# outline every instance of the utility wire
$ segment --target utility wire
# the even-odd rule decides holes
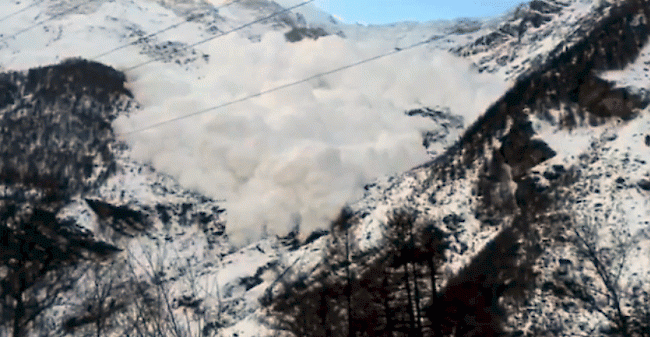
[[[320,77],[325,76],[339,72],[367,63],[395,54],[428,44],[437,38],[433,37],[402,48],[396,48],[388,52],[378,55],[350,64],[324,72],[319,73],[303,79],[282,85],[234,100],[230,101],[194,112],[169,119],[127,132],[120,134],[123,135],[128,135],[137,133],[158,127],[167,124],[216,110],[249,100],[260,96],[301,84]]]
[[[73,11],[86,4],[97,1],[98,0],[88,0],[87,2],[83,2],[73,7],[56,14],[46,19],[40,21],[33,25],[18,31],[12,35],[0,39],[0,41],[7,40],[15,37],[23,33],[41,25],[44,23],[48,22]]]
[[[275,12],[267,16],[260,18],[219,34],[199,41],[195,43],[178,48],[179,51],[187,50],[215,39],[243,29],[271,18],[284,13],[292,11],[292,10],[308,4],[316,0],[308,0],[296,5],[289,7],[277,12]],[[161,57],[155,58],[125,69],[125,71],[129,71],[143,66],[150,63],[164,59],[165,57]]]
[[[136,40],[131,42],[114,48],[91,58],[96,61],[100,58],[104,56],[108,55],[114,52],[136,44],[152,37],[158,35],[162,33],[178,27],[186,23],[191,22],[188,17],[188,19],[182,21],[167,27],[145,36],[141,37]],[[216,11],[220,9],[242,1],[243,0],[235,0],[223,5],[215,8]]]
[[[29,9],[30,8],[34,7],[40,3],[39,1],[35,0],[32,4],[26,7],[15,12],[0,18],[0,22],[1,22],[13,16],[23,12]]]

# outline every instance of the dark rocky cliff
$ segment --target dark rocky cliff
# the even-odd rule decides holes
[[[60,219],[57,215],[72,197],[96,188],[106,180],[115,169],[113,148],[116,142],[110,122],[130,105],[131,93],[124,87],[125,75],[103,65],[81,60],[69,60],[59,65],[33,69],[26,73],[0,73],[1,100],[0,105],[0,238],[2,242],[0,257],[0,311],[3,323],[11,322],[13,336],[23,336],[32,328],[39,313],[55,304],[58,295],[70,289],[75,280],[67,272],[69,268],[85,260],[102,260],[120,251],[117,247],[97,240],[90,234],[79,229],[74,222]]]
[[[62,334],[83,333],[89,325],[101,330],[110,319],[120,320],[129,306],[140,305],[139,300],[151,300],[151,293],[161,289],[152,286],[152,275],[147,279],[134,270],[135,260],[129,246],[134,242],[159,246],[200,242],[216,254],[230,249],[225,242],[223,221],[219,215],[225,211],[214,200],[183,189],[170,178],[141,163],[133,163],[126,155],[127,147],[118,141],[111,123],[120,115],[127,114],[138,106],[127,87],[125,74],[105,65],[81,59],[71,59],[58,64],[24,71],[0,74],[0,245],[0,334],[12,332],[14,336],[24,336],[48,326]],[[173,272],[156,274],[157,284],[178,278],[178,273],[189,265],[190,258],[168,263],[183,263],[183,267],[175,266]],[[84,281],[92,274],[106,288],[101,304],[97,304],[97,285]],[[80,306],[80,310],[56,310],[58,306]],[[215,261],[208,259],[191,262],[213,266]],[[135,329],[131,324],[124,331]]]
[[[576,332],[569,321],[559,329],[548,322],[553,313],[545,311],[551,300],[533,305],[533,298],[557,285],[548,277],[557,271],[550,265],[545,265],[539,261],[568,244],[591,257],[585,258],[597,267],[596,276],[583,276],[584,280],[602,279],[604,290],[592,280],[571,288],[564,283],[565,294],[557,311],[565,313],[582,306],[587,307],[581,312],[606,311],[605,333],[624,336],[641,335],[644,315],[629,315],[631,302],[613,301],[620,290],[610,282],[591,243],[580,242],[580,230],[571,225],[578,222],[566,206],[566,191],[574,188],[580,172],[568,165],[552,165],[544,172],[542,164],[557,156],[556,151],[536,134],[532,121],[543,120],[557,130],[591,129],[604,124],[626,123],[636,118],[648,104],[647,100],[598,77],[601,71],[621,69],[633,62],[647,44],[650,33],[650,1],[632,0],[601,9],[602,15],[597,21],[578,30],[568,43],[560,43],[551,53],[546,61],[521,74],[514,85],[469,128],[457,143],[433,161],[415,169],[407,176],[368,186],[367,200],[391,207],[412,207],[415,214],[430,215],[423,224],[433,224],[447,233],[446,260],[463,266],[455,273],[445,273],[422,265],[417,256],[396,266],[393,261],[422,248],[417,238],[428,236],[428,226],[412,224],[415,234],[403,234],[405,247],[392,251],[387,246],[363,254],[352,248],[342,255],[328,255],[327,259],[352,263],[354,267],[331,266],[305,287],[297,289],[285,286],[286,293],[274,305],[290,317],[279,315],[281,324],[290,326],[304,322],[317,325],[337,317],[342,323],[332,329],[342,334],[356,329],[362,333],[385,333],[387,329],[402,335],[460,336],[537,335],[549,327],[548,335]],[[527,28],[541,26],[563,7],[550,1],[533,1],[521,25],[508,34],[523,34]],[[368,209],[350,216],[349,226],[367,226]],[[589,293],[607,292],[608,307],[599,306]],[[483,245],[463,239],[468,231],[478,229]],[[289,303],[306,295],[318,300],[296,311],[302,304]],[[353,326],[361,317],[373,320],[371,326]],[[399,231],[389,215],[385,232]],[[363,293],[364,289],[370,292],[387,292],[383,300]],[[482,247],[469,257],[466,253],[472,245]],[[493,45],[490,35],[476,44]],[[345,294],[345,286],[357,289],[359,294]],[[426,282],[427,274],[440,275],[440,279]],[[537,318],[529,320],[526,312],[541,312]],[[346,241],[349,234],[345,232],[332,240]],[[565,255],[559,268],[572,264]],[[314,336],[327,335],[333,330],[319,330]],[[300,316],[311,310],[318,317]],[[461,212],[458,205],[462,205],[473,212]],[[419,186],[418,174],[427,176]],[[469,229],[472,221],[477,221],[477,229]],[[377,284],[383,276],[389,283]],[[422,303],[417,304],[419,286]],[[409,194],[401,200],[393,193],[401,195]],[[306,331],[303,326],[294,331]],[[346,310],[354,312],[346,317]]]
[[[571,184],[565,179],[557,179],[550,185],[541,183],[543,179],[538,172],[531,172],[532,168],[553,157],[555,153],[543,140],[535,139],[530,117],[546,118],[559,129],[587,128],[609,122],[613,119],[626,120],[634,118],[649,102],[597,77],[599,71],[621,69],[636,59],[650,37],[650,1],[625,1],[608,9],[605,16],[578,42],[570,46],[560,45],[552,53],[548,62],[520,76],[515,85],[474,124],[467,131],[456,145],[430,166],[432,184],[470,174],[465,171],[479,168],[477,194],[480,205],[477,217],[490,225],[500,224],[503,228],[490,244],[486,246],[460,274],[450,280],[442,298],[457,306],[470,308],[477,298],[489,299],[483,321],[479,318],[482,311],[475,312],[477,325],[467,332],[485,331],[503,303],[511,303],[513,296],[522,296],[516,289],[535,287],[533,265],[545,249],[553,249],[548,245],[570,220],[562,219],[561,210],[557,208],[552,190],[560,184]],[[558,178],[569,173],[561,167],[553,173]],[[547,113],[551,110],[561,111],[553,117]],[[514,302],[524,301],[525,297],[515,297]]]
[[[0,176],[5,185],[24,195],[13,195],[13,199],[24,199],[26,190],[35,187],[44,192],[63,193],[66,197],[98,187],[115,168],[113,150],[115,139],[111,123],[118,114],[127,110],[132,104],[130,92],[124,87],[125,79],[124,75],[111,68],[100,64],[82,60],[68,60],[59,65],[33,69],[25,73],[7,73],[0,75],[0,86],[4,88],[0,108],[0,137],[1,149]]]

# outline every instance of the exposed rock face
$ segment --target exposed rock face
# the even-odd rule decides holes
[[[2,186],[2,209],[15,208],[30,213],[32,208],[43,208],[55,213],[72,197],[99,187],[115,170],[114,146],[115,142],[111,121],[132,104],[130,92],[124,87],[124,75],[104,65],[81,60],[69,60],[60,65],[33,69],[26,73],[10,73],[0,74],[0,81],[5,89],[3,103],[0,112],[0,152],[2,159],[0,163],[0,182]]]
[[[617,213],[604,202],[587,200],[587,196],[609,197],[604,188],[647,196],[650,186],[648,175],[630,176],[616,171],[646,168],[643,158],[616,157],[620,161],[601,170],[592,167],[617,138],[607,134],[592,141],[591,150],[572,162],[553,162],[562,150],[539,135],[537,124],[543,123],[554,131],[581,131],[635,121],[648,103],[648,96],[630,92],[598,77],[599,71],[623,68],[635,59],[650,35],[650,3],[646,0],[631,0],[604,7],[580,20],[580,27],[543,59],[534,59],[515,72],[519,79],[449,150],[431,162],[405,173],[366,185],[366,195],[355,204],[337,233],[317,232],[301,243],[296,232],[286,238],[268,238],[233,253],[225,238],[222,203],[182,189],[173,180],[127,158],[128,151],[115,141],[110,121],[136,105],[124,85],[124,75],[101,64],[75,59],[58,65],[0,75],[0,234],[10,248],[0,251],[3,328],[14,319],[13,331],[40,326],[69,335],[127,335],[139,332],[178,335],[187,330],[206,335],[239,331],[234,325],[259,324],[256,320],[268,318],[258,299],[282,297],[291,286],[323,297],[332,295],[317,291],[321,280],[347,274],[365,275],[378,293],[387,289],[375,276],[382,271],[363,264],[386,258],[382,236],[391,230],[385,213],[404,207],[417,210],[428,224],[437,228],[446,242],[444,261],[422,269],[440,272],[419,291],[435,293],[430,302],[440,307],[441,331],[448,335],[571,335],[583,325],[558,327],[555,320],[571,321],[603,309],[605,322],[583,324],[600,335],[643,332],[643,299],[648,298],[646,290],[630,289],[636,300],[622,301],[620,309],[598,307],[611,301],[614,285],[596,285],[603,268],[596,266],[592,273],[574,249],[582,228],[574,225],[593,214],[593,222],[619,221],[604,217]],[[515,19],[498,26],[498,30],[455,50],[461,56],[491,54],[477,65],[486,72],[500,68],[526,52],[521,47],[557,28],[556,17],[564,14],[569,2],[534,0],[514,14]],[[378,306],[383,309],[400,306],[402,319],[408,318],[405,293],[412,295],[419,271],[402,264],[392,270],[406,270],[406,282],[392,288],[397,295]],[[49,306],[35,321],[25,320],[26,305],[39,304],[32,300],[17,306],[17,298],[36,299],[28,285],[48,285]],[[461,129],[464,122],[435,107],[405,112],[434,119],[446,128]],[[294,28],[288,39],[316,38],[325,34],[285,16],[280,26]],[[336,248],[337,260],[324,262],[334,265],[334,272],[319,280],[324,252]],[[584,239],[582,253],[611,258],[616,247],[590,251],[595,244]],[[345,303],[346,283],[338,283],[336,302]],[[646,127],[636,139],[645,150],[650,143]],[[65,283],[54,282],[54,270],[66,271]],[[426,133],[424,147],[445,135]],[[311,296],[304,301],[317,306],[327,302]],[[69,310],[62,312],[52,308],[65,302]],[[251,8],[266,2],[247,1]],[[322,317],[312,317],[314,324],[322,324]],[[630,234],[620,231],[620,243]],[[256,332],[247,334],[270,335],[276,332]],[[174,320],[182,316],[188,326]],[[357,322],[359,329],[373,329]],[[98,264],[79,262],[89,258]]]
[[[309,38],[315,40],[321,37],[329,35],[324,29],[319,27],[317,28],[297,27],[293,27],[289,32],[285,33],[285,38],[290,42],[299,42],[305,38]]]
[[[427,215],[427,220],[438,224],[448,236],[447,269],[442,281],[429,283],[426,291],[441,289],[433,297],[438,298],[444,335],[489,336],[510,333],[516,335],[569,334],[589,324],[570,326],[571,319],[598,310],[606,311],[605,321],[591,327],[604,333],[634,335],[643,329],[644,309],[635,314],[633,300],[619,298],[621,290],[611,280],[615,274],[602,267],[612,258],[611,248],[597,250],[597,233],[585,240],[584,213],[578,218],[574,210],[589,211],[575,206],[592,194],[603,193],[590,178],[581,177],[580,170],[599,160],[596,155],[583,157],[577,169],[555,164],[543,172],[536,171],[557,155],[557,151],[536,133],[533,122],[543,119],[556,131],[586,129],[633,120],[648,104],[647,99],[631,93],[597,77],[599,71],[621,69],[635,60],[647,43],[650,32],[650,2],[643,0],[625,1],[603,9],[603,15],[594,22],[581,28],[568,44],[561,44],[551,52],[548,60],[522,73],[514,85],[469,128],[458,142],[440,157],[402,176],[369,186],[353,222],[354,241],[371,241],[377,229],[388,231],[393,229],[390,224],[378,224],[381,210],[408,207]],[[561,10],[561,2],[535,1],[522,22],[524,26],[540,27],[549,20],[546,14]],[[558,274],[567,275],[576,263],[572,254],[589,254],[587,263],[580,263],[584,277],[581,285],[579,278],[559,282],[552,278]],[[364,258],[369,252],[351,243],[355,275],[364,276]],[[405,300],[408,294],[408,307],[419,306],[412,303],[409,276],[408,268],[404,267],[402,288],[391,296]],[[311,288],[304,288],[315,298],[327,298],[332,282],[318,290],[323,280],[316,278]],[[448,220],[458,213],[470,214],[460,225]],[[377,315],[388,314],[391,304],[375,303],[379,309]],[[363,314],[359,309],[347,319],[356,319]],[[565,326],[554,325],[558,317],[565,319]],[[603,135],[603,142],[610,142],[617,137]],[[411,315],[411,330],[416,324],[413,309]],[[558,251],[567,253],[563,259],[557,259]],[[351,272],[341,268],[330,274]],[[468,240],[468,231],[474,231],[475,237]],[[336,293],[344,302],[346,293]],[[294,292],[290,287],[284,287],[288,294]],[[546,291],[562,288],[554,294]],[[372,282],[372,277],[358,282]],[[482,41],[489,45],[500,42]],[[647,184],[638,184],[644,191]],[[598,211],[604,204],[595,204]]]
[[[554,1],[534,0],[527,4],[520,6],[516,11],[514,15],[514,20],[505,23],[499,26],[498,30],[487,35],[481,37],[465,48],[477,53],[477,48],[488,50],[508,41],[508,38],[512,37],[520,39],[528,30],[532,30],[541,26],[551,21],[554,15],[561,11],[566,5],[559,1]]]
[[[90,234],[80,230],[73,222],[60,219],[56,216],[70,198],[103,184],[116,167],[112,147],[115,142],[110,122],[129,104],[130,92],[124,88],[125,79],[122,74],[104,65],[78,60],[69,60],[60,65],[33,69],[26,73],[0,74],[3,100],[0,106],[0,220],[0,233],[3,244],[0,260],[0,305],[4,323],[12,322],[13,336],[23,336],[41,311],[55,305],[57,297],[69,290],[74,279],[66,271],[87,259],[107,258],[120,251],[117,247],[97,240]]]
[[[173,270],[179,271],[191,263],[211,263],[218,254],[230,250],[223,237],[224,225],[220,215],[224,210],[213,200],[182,189],[171,179],[142,164],[134,164],[125,157],[125,147],[116,140],[111,123],[118,115],[125,114],[137,106],[125,84],[125,75],[105,65],[84,60],[68,60],[60,64],[18,72],[0,74],[0,155],[0,232],[4,246],[0,255],[0,312],[3,318],[0,328],[20,336],[42,325],[72,334],[98,324],[106,329],[132,305],[140,305],[134,296],[155,296],[148,292],[152,279],[139,280],[145,271],[134,268],[133,244],[158,246],[193,245],[198,242],[201,250],[190,254],[215,254],[205,261],[190,257],[182,261],[184,267],[174,264]],[[88,282],[89,276],[106,287],[100,304],[95,296],[99,283]],[[158,282],[174,280],[180,276],[175,272],[156,275]],[[88,308],[80,311],[58,311],[53,308],[63,305]],[[160,253],[152,249],[145,249],[145,256]]]
[[[562,107],[567,107],[562,114],[551,118],[556,128],[575,128],[599,125],[614,118],[625,120],[634,118],[636,112],[647,106],[648,102],[621,89],[614,89],[613,84],[596,77],[596,71],[621,69],[635,59],[646,44],[649,36],[650,3],[646,1],[627,1],[609,9],[609,13],[582,39],[571,47],[559,46],[545,65],[522,75],[514,86],[498,101],[468,130],[457,145],[431,165],[431,179],[434,186],[441,180],[466,176],[477,167],[483,167],[478,177],[479,219],[488,220],[490,224],[499,223],[502,229],[493,239],[457,276],[450,280],[442,298],[454,305],[469,308],[477,298],[486,298],[492,307],[491,312],[499,311],[499,297],[507,304],[509,296],[506,290],[520,287],[523,279],[533,285],[533,265],[545,249],[555,249],[545,243],[558,232],[566,221],[552,220],[547,216],[562,213],[556,207],[548,185],[541,184],[542,179],[532,168],[555,156],[555,152],[542,140],[536,138],[529,117]],[[474,328],[469,328],[472,333],[483,331],[482,324],[494,324],[491,320],[478,322]],[[553,173],[559,176],[566,174],[563,169]],[[542,5],[534,1],[531,6]]]
[[[648,102],[640,102],[640,98],[634,97],[596,77],[596,71],[620,69],[636,58],[647,41],[649,30],[646,21],[650,14],[650,10],[647,5],[641,1],[629,1],[612,8],[610,15],[605,17],[582,39],[570,48],[560,45],[551,54],[551,58],[543,66],[521,75],[516,84],[481,117],[465,134],[456,147],[449,153],[458,152],[462,147],[464,161],[471,161],[484,153],[481,143],[490,142],[489,138],[503,134],[511,121],[525,120],[528,113],[541,114],[545,111],[563,105],[571,108],[555,121],[565,127],[573,127],[585,119],[597,124],[600,117],[610,117],[631,118],[634,109],[645,107]]]

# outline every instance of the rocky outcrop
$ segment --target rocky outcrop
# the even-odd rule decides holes
[[[311,304],[316,312],[326,312],[327,296],[335,296],[340,301],[369,301],[373,319],[387,327],[401,327],[401,332],[434,335],[437,328],[445,335],[469,336],[532,335],[547,328],[543,319],[535,321],[539,329],[531,329],[521,309],[545,311],[544,304],[529,305],[538,295],[538,278],[553,285],[548,277],[555,265],[539,263],[550,253],[570,241],[578,245],[572,223],[578,223],[558,200],[559,191],[570,190],[576,181],[576,170],[557,164],[542,172],[537,171],[558,152],[536,134],[532,120],[545,119],[556,131],[586,129],[609,123],[631,121],[648,104],[646,100],[599,78],[598,71],[621,69],[635,60],[649,38],[650,2],[643,0],[631,0],[606,8],[596,23],[583,26],[571,44],[561,44],[554,49],[546,61],[523,73],[512,87],[480,117],[446,153],[407,174],[367,187],[366,202],[379,204],[356,212],[350,233],[357,233],[344,260],[355,266],[335,269],[325,275],[341,275],[337,283],[328,283],[319,279],[303,288],[311,297],[322,300]],[[427,282],[416,276],[429,274],[434,267],[419,269],[411,274],[407,267],[387,272],[385,266],[374,271],[375,264],[363,262],[371,255],[373,261],[405,257],[402,252],[393,253],[380,249],[368,251],[353,246],[359,241],[369,240],[376,230],[394,231],[389,217],[387,224],[374,225],[381,216],[370,212],[379,209],[393,209],[406,206],[428,216],[425,224],[433,223],[446,234],[446,273],[441,272],[443,280]],[[523,26],[540,27],[561,7],[559,3],[534,1]],[[420,281],[423,285],[419,290],[435,299],[441,324],[437,326],[432,320],[418,318],[417,289]],[[603,323],[612,332],[622,330],[624,335],[631,335],[633,319],[612,308],[610,321]],[[389,291],[385,301],[356,294],[336,293],[333,284],[359,288],[359,293]],[[367,313],[358,309],[341,319],[344,323],[337,329],[367,329],[353,326],[354,320]],[[373,284],[373,277],[365,278],[365,273],[398,279],[383,285]],[[327,314],[317,317],[296,317],[315,326],[331,318]],[[572,295],[592,310],[597,310],[586,296],[580,299],[577,290]],[[450,222],[456,212],[464,213],[463,224]],[[391,322],[391,312],[406,310],[398,320]],[[301,293],[300,283],[296,283],[297,291],[288,286],[285,294]],[[429,109],[411,113],[435,116],[435,110]],[[565,269],[573,262],[565,258],[559,265]],[[347,233],[331,240],[347,240]],[[616,293],[606,289],[610,301]],[[326,329],[313,335],[327,335]],[[388,244],[379,238],[381,248]],[[421,247],[411,241],[410,247]],[[301,308],[299,303],[289,309]]]
[[[111,122],[120,114],[126,114],[137,105],[126,87],[124,74],[102,64],[74,58],[55,65],[18,72],[0,74],[0,217],[0,233],[6,245],[0,254],[0,312],[3,318],[0,328],[19,336],[37,326],[46,326],[70,334],[85,330],[89,325],[103,328],[142,301],[149,305],[162,286],[183,277],[181,271],[191,263],[214,263],[212,258],[204,259],[206,254],[215,257],[229,250],[224,235],[223,208],[215,201],[183,189],[172,179],[128,158],[128,149],[116,139]],[[152,263],[152,256],[161,252],[147,246],[172,248],[189,255],[186,259],[170,261],[174,267],[166,271],[156,269],[155,280],[136,263]],[[87,309],[73,311],[54,310],[65,300],[67,306],[79,306]],[[99,284],[104,287],[101,303],[96,296]],[[177,299],[166,293],[169,300],[155,305],[169,304]],[[185,303],[186,295],[178,294],[178,303]],[[134,256],[134,244],[143,255]],[[87,283],[89,276],[96,281]]]
[[[80,60],[70,60],[58,65],[34,69],[26,73],[8,73],[0,75],[2,102],[0,106],[0,233],[3,245],[0,255],[0,310],[3,315],[3,325],[10,321],[14,336],[23,336],[42,311],[56,305],[58,296],[69,290],[75,279],[67,273],[76,266],[90,260],[103,260],[121,251],[112,244],[99,241],[90,233],[82,230],[72,221],[59,218],[58,214],[71,198],[103,184],[115,169],[112,147],[115,141],[110,121],[129,105],[131,94],[124,86],[125,78],[122,74],[104,65]]]
[[[115,142],[111,121],[121,112],[125,111],[133,104],[130,93],[124,86],[125,79],[124,75],[104,65],[81,60],[68,60],[57,66],[44,67],[31,70],[26,73],[9,73],[0,75],[0,82],[8,90],[4,91],[0,113],[0,140],[1,146],[0,178],[5,185],[20,195],[12,195],[13,199],[26,197],[27,191],[33,188],[46,193],[62,193],[67,197],[99,186],[115,169],[112,147]]]
[[[583,38],[572,47],[558,46],[547,63],[522,75],[514,86],[481,117],[446,154],[431,163],[431,181],[434,186],[439,185],[439,181],[469,175],[466,171],[480,166],[477,194],[480,205],[477,218],[492,225],[499,224],[502,229],[458,275],[451,279],[442,296],[450,305],[461,308],[469,308],[480,299],[488,309],[480,309],[473,314],[490,318],[484,320],[476,319],[476,326],[467,328],[473,333],[484,331],[484,325],[495,325],[495,314],[503,309],[502,304],[526,300],[517,289],[535,287],[533,265],[545,249],[552,249],[548,244],[568,220],[548,219],[549,215],[563,213],[557,209],[550,193],[554,186],[571,183],[565,179],[549,185],[541,182],[545,179],[531,169],[555,156],[555,152],[541,139],[535,139],[529,116],[538,116],[563,106],[561,115],[553,117],[551,123],[559,129],[597,126],[613,119],[630,120],[641,109],[647,107],[648,102],[621,89],[615,89],[613,84],[596,77],[597,71],[620,69],[634,60],[647,42],[649,34],[650,1],[626,1],[609,9],[609,13]],[[567,173],[563,168],[547,174],[555,179]]]

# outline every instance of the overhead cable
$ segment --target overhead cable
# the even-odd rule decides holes
[[[34,1],[32,4],[15,12],[0,18],[0,22],[1,22],[11,17],[21,13],[33,7],[34,7],[40,3],[39,1]]]
[[[309,0],[301,3],[284,9],[273,13],[267,16],[260,18],[237,27],[208,38],[204,39],[192,44],[180,47],[178,47],[179,52],[185,50],[192,48],[210,41],[224,36],[243,29],[264,21],[274,17],[278,15],[292,11],[292,10],[308,4],[316,0]],[[123,70],[129,71],[157,61],[163,60],[166,57],[162,56],[163,57],[154,58]]]
[[[140,128],[123,133],[120,135],[128,135],[137,133],[159,127],[163,125],[171,123],[206,113],[246,101],[264,95],[284,89],[301,84],[320,77],[336,73],[395,54],[428,44],[436,38],[433,37],[402,48],[396,48],[388,52],[378,55],[353,63],[327,71],[323,72],[286,84],[278,86],[253,94],[237,99],[190,113],[165,120]]]
[[[18,31],[11,35],[4,37],[0,38],[0,41],[9,39],[14,38],[19,35],[36,27],[40,26],[45,23],[53,20],[66,14],[74,11],[80,7],[89,4],[98,0],[88,0],[61,12],[54,15],[46,19],[40,21],[32,25]]]
[[[178,27],[186,23],[191,22],[189,18],[172,25],[147,35],[139,38],[136,40],[126,44],[121,45],[112,49],[97,55],[91,58],[96,61],[100,58],[104,56],[108,55],[117,51],[146,40],[154,36],[158,35],[162,33]],[[224,5],[214,8],[217,10],[231,5],[243,1],[241,0],[234,0]]]

